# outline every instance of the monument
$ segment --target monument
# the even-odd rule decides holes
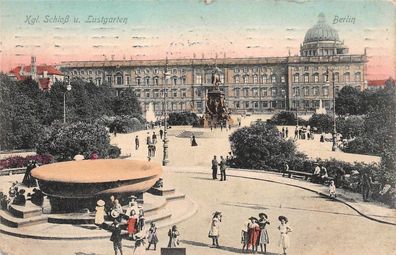
[[[205,110],[203,127],[215,127],[218,125],[224,125],[224,126],[233,124],[230,117],[230,113],[225,104],[225,97],[224,93],[219,88],[221,81],[220,76],[221,70],[216,66],[212,72],[212,76],[211,81],[212,86],[208,88],[208,93],[207,91]]]

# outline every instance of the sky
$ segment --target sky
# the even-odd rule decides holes
[[[38,63],[57,64],[63,61],[78,60],[162,59],[166,57],[172,58],[259,57],[268,57],[294,55],[298,55],[300,45],[303,41],[306,31],[316,23],[321,12],[325,14],[327,23],[337,30],[340,38],[349,48],[351,54],[363,54],[366,49],[369,60],[367,70],[367,79],[384,79],[395,75],[396,21],[396,1],[366,0],[335,1],[305,0],[176,0],[172,1],[158,0],[112,0],[80,0],[22,1],[0,0],[0,71],[6,72],[17,65],[29,65],[31,55],[36,56]],[[337,18],[344,18],[344,22],[336,22]]]

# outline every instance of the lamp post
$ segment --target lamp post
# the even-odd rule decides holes
[[[284,103],[285,111],[287,111],[287,100],[286,91],[284,90],[282,90],[282,94],[284,97]]]
[[[167,82],[170,76],[169,72],[168,71],[168,58],[166,57],[165,71],[164,74],[164,94],[163,92],[164,100],[164,125],[163,144],[163,158],[162,165],[165,166],[169,163],[168,156],[168,143],[169,141],[167,137],[167,99],[166,101],[167,93],[166,91],[167,87]]]
[[[331,75],[332,83],[333,102],[333,124],[332,141],[332,151],[336,151],[338,150],[337,141],[336,121],[336,115],[335,96],[335,78],[334,71],[330,69],[327,69],[327,74],[329,78],[329,72],[331,72],[332,76]],[[327,81],[328,83],[328,79],[327,77]]]
[[[69,76],[67,76],[67,81],[68,83],[66,87],[67,90],[64,92],[63,97],[63,115],[64,115],[63,117],[64,121],[62,122],[66,123],[66,95],[67,91],[70,91],[72,87],[71,87],[70,83]]]

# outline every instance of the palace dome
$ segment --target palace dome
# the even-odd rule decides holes
[[[338,33],[336,30],[326,23],[325,19],[325,15],[321,12],[318,17],[318,22],[311,28],[306,32],[304,40],[304,43],[314,42],[321,41],[339,41],[339,38]]]

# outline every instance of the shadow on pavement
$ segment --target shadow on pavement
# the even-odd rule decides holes
[[[284,206],[280,207],[275,206],[271,206],[265,207],[261,205],[256,204],[242,203],[223,203],[223,205],[238,207],[255,209],[258,210],[263,210],[268,209],[268,207],[276,208],[280,208],[293,210],[304,211],[314,212],[331,214],[340,215],[352,216],[356,216],[361,217],[361,216],[357,214],[341,213],[337,212],[327,211],[312,209],[301,208]]]
[[[75,255],[98,255],[95,253],[90,253],[80,252],[76,252]]]
[[[207,180],[216,181],[212,179],[213,178],[207,177],[209,178],[201,177],[189,177],[193,179],[203,180]]]
[[[209,243],[204,243],[195,241],[185,240],[181,240],[181,243],[189,245],[208,248],[208,254],[212,253],[213,250],[217,249],[227,251],[232,253],[243,254],[242,249],[240,248],[229,247],[220,245],[220,247],[218,248],[210,248],[208,244]],[[276,255],[279,253],[274,253],[268,252],[265,254],[270,255]],[[250,253],[252,252],[248,252],[246,253]]]

